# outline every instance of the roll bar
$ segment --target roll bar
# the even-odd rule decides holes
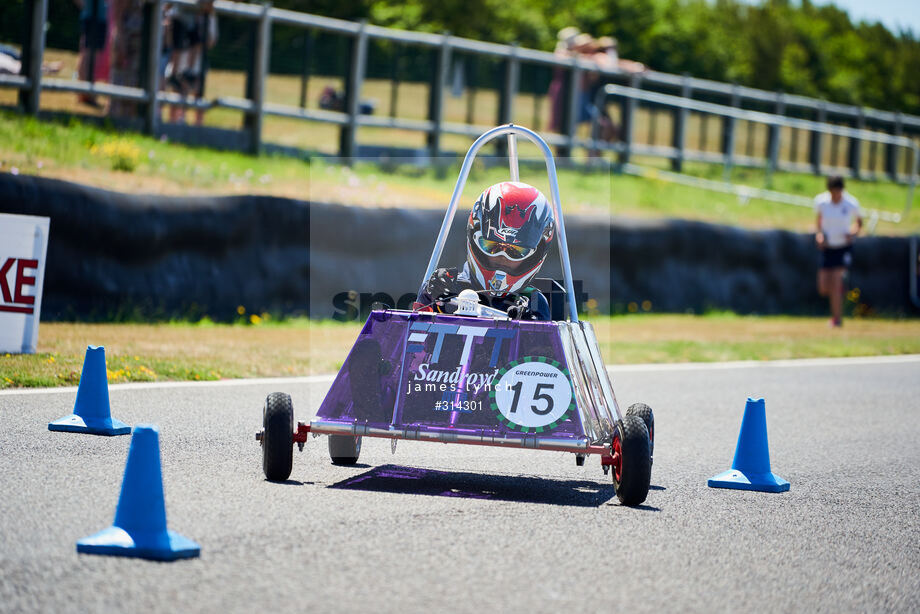
[[[551,191],[550,198],[557,227],[558,245],[565,284],[567,313],[570,321],[578,322],[577,308],[566,237],[554,158],[548,144],[535,132],[527,128],[509,123],[492,129],[482,134],[470,147],[465,157],[429,262],[419,289],[417,301],[421,303],[421,297],[429,280],[437,267],[464,188],[473,162],[478,152],[484,145],[501,136],[507,135],[508,141],[509,163],[511,180],[519,181],[519,169],[516,139],[518,135],[525,137],[540,149],[545,161]]]

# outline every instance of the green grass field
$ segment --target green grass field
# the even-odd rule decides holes
[[[193,323],[125,324],[41,323],[38,352],[33,355],[0,355],[0,388],[75,385],[79,380],[86,345],[105,345],[109,382],[184,380],[213,380],[225,378],[280,376],[334,373],[342,364],[360,329],[360,325],[297,319],[276,322],[258,315],[245,317],[235,324]],[[831,330],[824,318],[738,316],[720,313],[701,316],[643,313],[592,319],[607,364],[704,361],[754,360],[920,353],[920,320],[848,319],[843,329]]]
[[[167,143],[140,135],[117,132],[75,121],[60,123],[40,121],[10,112],[0,112],[0,171],[52,177],[118,191],[183,195],[224,194],[264,194],[364,206],[386,206],[444,208],[449,199],[458,169],[455,162],[441,171],[393,163],[384,168],[372,161],[359,161],[350,168],[338,165],[334,159],[315,159],[311,162],[283,156],[254,156]],[[588,213],[639,218],[683,218],[756,228],[780,228],[809,232],[814,224],[810,209],[752,199],[743,205],[735,196],[650,179],[616,174],[606,171],[562,170],[558,173],[564,208],[568,213]],[[867,206],[892,211],[902,211],[905,188],[888,183],[850,181],[850,189]],[[504,167],[478,167],[473,171],[463,198],[471,204],[480,189],[508,177]],[[777,174],[774,181],[795,194],[810,195],[821,190],[821,178],[805,175]],[[920,207],[915,207],[901,224],[879,222],[876,232],[880,234],[911,234],[920,231]],[[546,178],[541,169],[523,166],[521,177],[546,191]],[[535,152],[522,146],[521,158],[532,161]],[[757,180],[756,171],[738,170]]]

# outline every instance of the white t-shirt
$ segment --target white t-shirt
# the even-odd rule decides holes
[[[816,213],[821,214],[821,231],[824,235],[827,247],[836,248],[843,247],[848,244],[847,236],[855,219],[862,217],[861,209],[857,200],[851,195],[844,191],[840,203],[832,203],[830,191],[825,191],[814,198],[814,206]]]

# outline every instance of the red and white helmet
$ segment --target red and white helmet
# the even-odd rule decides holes
[[[474,205],[469,218],[467,232],[468,263],[470,275],[483,289],[504,292],[515,292],[526,286],[539,270],[545,259],[554,234],[554,221],[549,202],[539,190],[525,183],[507,181],[492,185],[481,194]]]

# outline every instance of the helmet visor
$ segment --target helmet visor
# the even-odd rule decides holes
[[[518,246],[488,239],[478,232],[477,240],[479,248],[485,253],[491,255],[503,254],[509,259],[513,261],[523,260],[533,253],[535,249],[522,246]]]

